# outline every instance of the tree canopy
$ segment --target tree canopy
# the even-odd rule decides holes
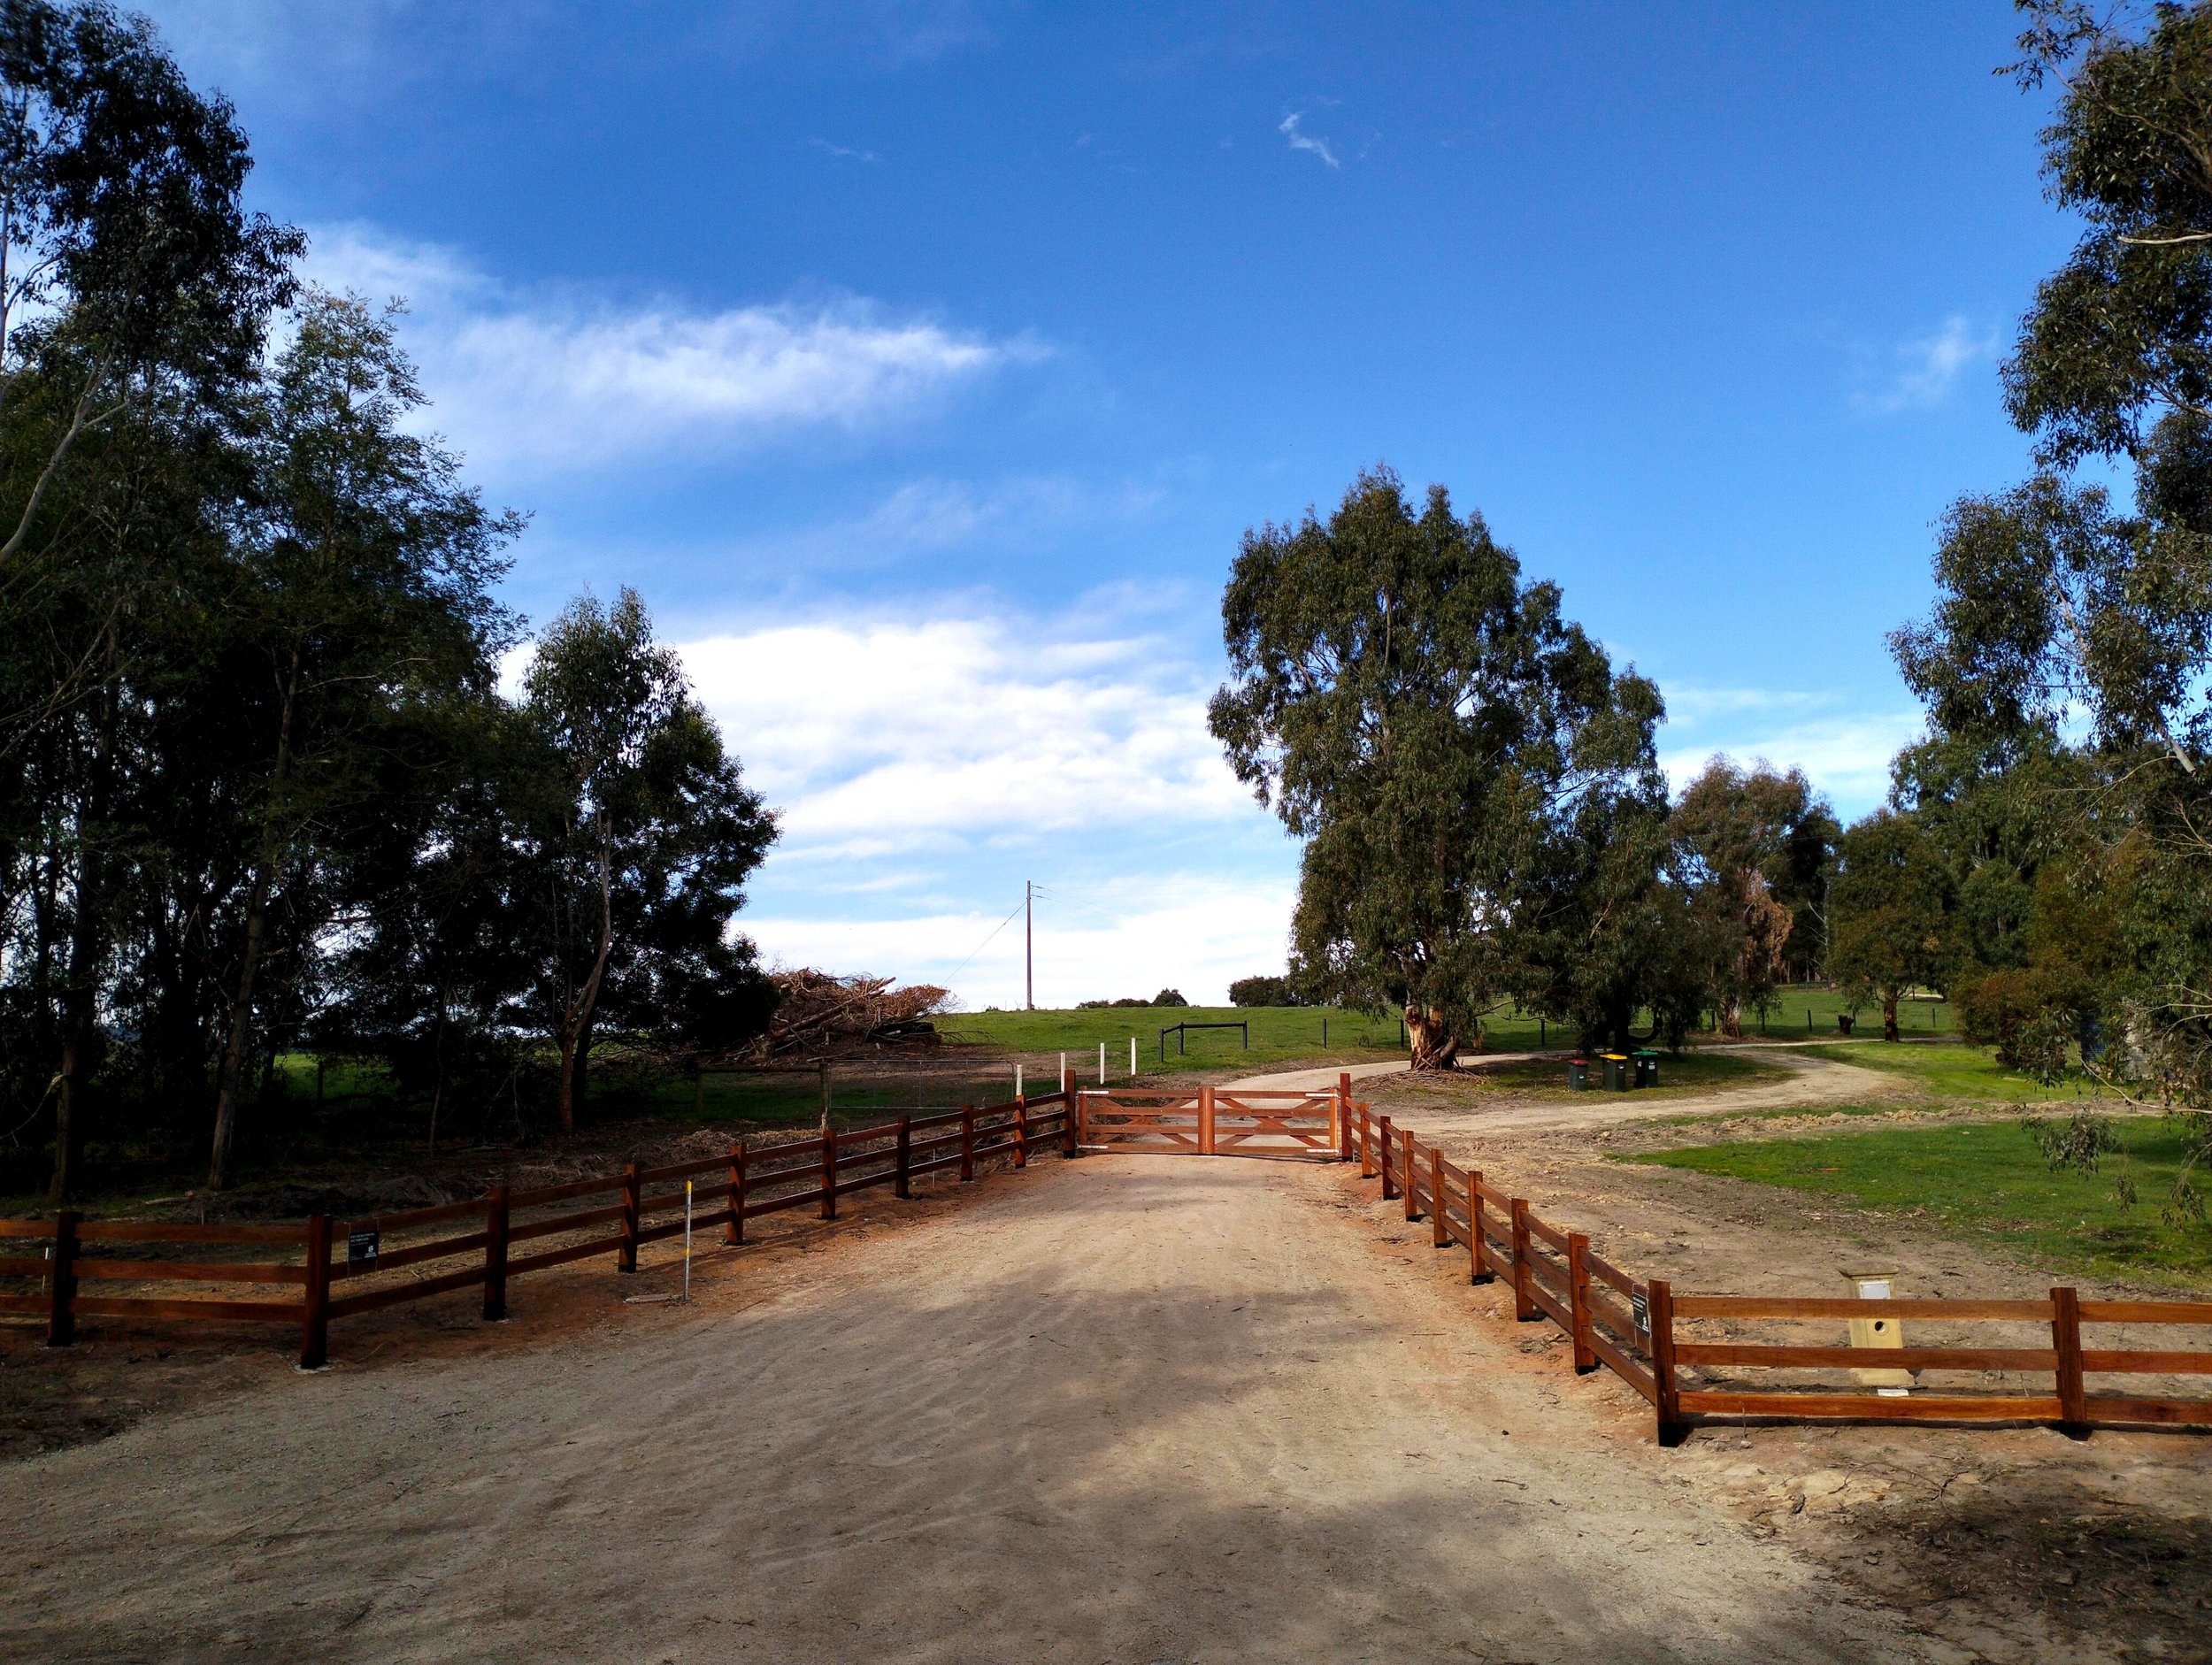
[[[433,1123],[465,1083],[480,1127],[495,1093],[518,1117],[548,1102],[564,1122],[595,1032],[665,1054],[727,1047],[760,1031],[774,1000],[733,918],[775,828],[634,598],[578,604],[542,638],[524,699],[502,697],[496,664],[526,633],[495,594],[522,517],[487,508],[450,452],[421,434],[422,395],[385,313],[296,281],[303,237],[241,206],[251,157],[227,104],[193,89],[146,24],[101,4],[21,0],[0,12],[0,1125],[15,1130],[0,1166],[44,1172],[57,1198],[80,1185],[82,1163],[206,1153],[211,1186],[234,1184],[241,1154],[303,1111],[288,1101],[284,1055],[303,1043],[388,1070],[411,1117],[426,1099]],[[594,998],[557,1023],[549,989],[574,970],[579,939]],[[566,1036],[572,1067],[542,1066]]]
[[[1432,486],[1417,514],[1395,475],[1379,468],[1359,475],[1325,524],[1311,513],[1295,526],[1266,526],[1246,534],[1223,601],[1232,680],[1215,694],[1209,720],[1238,775],[1304,844],[1292,936],[1295,978],[1317,1000],[1404,1010],[1417,1068],[1448,1066],[1486,1009],[1532,979],[1538,932],[1558,925],[1566,897],[1537,883],[1548,844],[1571,839],[1624,797],[1665,802],[1651,743],[1662,703],[1649,681],[1614,671],[1604,651],[1563,616],[1556,587],[1528,581],[1477,513],[1457,517],[1443,487]]]

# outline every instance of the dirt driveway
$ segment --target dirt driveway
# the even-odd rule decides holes
[[[1377,1234],[1336,1169],[1118,1157],[1039,1165],[910,1228],[712,1278],[693,1308],[614,1308],[598,1332],[450,1362],[331,1370],[0,1470],[1,1656],[50,1659],[1072,1660],[1907,1660],[1938,1656],[1886,1611],[1862,1606],[1671,1472],[1672,1458],[1632,1437],[1640,1407],[1610,1381],[1528,1369],[1496,1326],[1471,1324],[1439,1299],[1432,1269]]]

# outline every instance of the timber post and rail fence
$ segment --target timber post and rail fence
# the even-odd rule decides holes
[[[609,1254],[627,1271],[642,1246],[684,1231],[687,1187],[702,1188],[712,1205],[689,1223],[742,1246],[750,1220],[809,1206],[831,1221],[840,1198],[880,1185],[906,1199],[916,1178],[944,1172],[967,1181],[995,1159],[1019,1168],[1039,1149],[1352,1162],[1413,1221],[1427,1219],[1434,1248],[1463,1252],[1471,1283],[1504,1282],[1519,1321],[1555,1323],[1567,1335],[1576,1371],[1611,1370],[1649,1404],[1661,1445],[1674,1446],[1699,1422],[1726,1420],[2051,1423],[2078,1438],[2099,1427],[2212,1427],[2212,1396],[2182,1394],[2171,1385],[2212,1375],[2212,1348],[2143,1346],[2141,1333],[2212,1329],[2212,1301],[2093,1300],[2062,1285],[2034,1299],[1846,1298],[1675,1293],[1668,1279],[1636,1277],[1598,1252],[1587,1234],[1563,1229],[1354,1096],[1348,1073],[1327,1093],[1201,1086],[1192,1092],[1077,1089],[1071,1071],[1057,1093],[768,1142],[738,1141],[726,1154],[533,1188],[494,1187],[484,1198],[342,1222],[318,1215],[303,1224],[204,1224],[90,1220],[66,1209],[50,1220],[0,1220],[0,1245],[44,1243],[43,1255],[0,1257],[0,1281],[39,1281],[38,1292],[0,1293],[0,1312],[42,1320],[49,1345],[70,1345],[82,1319],[297,1325],[303,1368],[325,1362],[331,1323],[387,1307],[480,1286],[486,1320],[503,1318],[512,1278]],[[2010,1329],[1993,1344],[1859,1347],[1748,1333],[1752,1329],[1875,1319]],[[251,1258],[144,1258],[101,1251],[110,1245],[258,1250]],[[297,1289],[281,1297],[173,1296],[178,1284]],[[1975,1379],[1897,1393],[1896,1372]]]
[[[828,1125],[810,1138],[740,1141],[715,1155],[530,1188],[495,1185],[481,1198],[340,1221],[319,1214],[299,1224],[96,1221],[67,1209],[50,1220],[0,1220],[0,1313],[42,1320],[48,1346],[73,1344],[81,1319],[297,1328],[300,1367],[317,1370],[327,1362],[330,1324],[350,1316],[479,1286],[486,1321],[506,1319],[510,1281],[526,1274],[611,1254],[621,1272],[635,1272],[641,1246],[719,1226],[725,1246],[744,1245],[749,1221],[808,1207],[833,1221],[840,1198],[884,1185],[906,1200],[916,1179],[952,1171],[964,1182],[1000,1159],[1018,1169],[1040,1148],[1075,1153],[1072,1072],[1056,1093],[841,1130]],[[223,1295],[176,1294],[178,1285],[221,1288]],[[250,1250],[250,1257],[210,1257],[223,1249]]]

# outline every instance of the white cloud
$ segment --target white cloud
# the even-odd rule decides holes
[[[1047,883],[1037,913],[1037,999],[1051,1005],[1178,987],[1194,999],[1221,1000],[1231,978],[1283,966],[1296,854],[1233,778],[1204,725],[1211,670],[1157,637],[1087,635],[1029,617],[973,614],[926,619],[816,619],[682,640],[679,647],[694,685],[756,785],[781,812],[783,831],[740,924],[772,958],[948,984],[971,1006],[1021,1001],[1021,921],[992,936],[1031,877]]]
[[[838,144],[818,137],[810,139],[810,145],[833,158],[856,160],[864,164],[880,163],[881,156],[871,150]]]
[[[1871,808],[1888,794],[1890,763],[1898,750],[1921,736],[1924,718],[1916,710],[1864,710],[1844,694],[1799,691],[1690,687],[1665,689],[1670,720],[1662,731],[1659,760],[1675,790],[1683,787],[1718,752],[1743,763],[1767,762],[1781,769],[1798,768],[1831,799],[1847,820]]]
[[[1878,387],[1859,394],[1854,401],[1861,409],[1881,414],[1939,406],[1947,398],[1962,372],[1974,362],[1993,353],[1997,344],[1994,334],[1975,332],[1963,316],[1952,315],[1932,334],[1908,341],[1896,347],[1886,380]]]
[[[1340,168],[1340,161],[1328,139],[1302,133],[1300,126],[1304,111],[1295,111],[1286,117],[1279,126],[1279,132],[1285,135],[1290,150],[1315,154],[1330,168]]]
[[[428,417],[478,464],[548,466],[612,462],[643,451],[746,443],[803,427],[866,428],[914,411],[1009,364],[1042,357],[1034,341],[990,340],[924,319],[893,319],[863,302],[812,307],[752,305],[708,312],[662,300],[625,308],[606,298],[507,288],[449,249],[398,242],[356,226],[316,236],[310,274],[327,287],[353,289],[375,301],[406,296],[411,315],[403,329],[434,404]]]
[[[1146,997],[1171,986],[1196,1003],[1226,1004],[1226,986],[1236,978],[1284,969],[1294,884],[1275,878],[1225,882],[1216,874],[1147,875],[1146,882],[1078,915],[1048,897],[1038,904],[1034,968],[1037,1004],[1063,1008],[1086,998]],[[1000,930],[1003,916],[963,910],[909,918],[872,920],[746,915],[743,923],[771,962],[864,970],[951,986],[967,1009],[1019,1006],[1024,999],[1023,921],[1018,917]],[[1140,1032],[1141,1013],[1130,1032]]]
[[[695,687],[757,785],[784,812],[779,861],[873,858],[902,851],[955,852],[983,840],[1103,825],[1186,829],[1254,813],[1204,725],[1208,680],[1153,641],[1056,639],[1020,618],[951,618],[923,622],[798,623],[686,641],[680,650]]]

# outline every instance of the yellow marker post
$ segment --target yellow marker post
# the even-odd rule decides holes
[[[1900,1319],[1859,1316],[1849,1320],[1850,1345],[1855,1348],[1901,1350],[1905,1345]],[[1882,1367],[1853,1368],[1852,1374],[1860,1384],[1875,1387],[1882,1397],[1906,1397],[1915,1382],[1914,1373],[1907,1370]],[[1896,1272],[1887,1270],[1845,1270],[1843,1276],[1852,1284],[1854,1295],[1860,1300],[1887,1300],[1893,1298]]]

